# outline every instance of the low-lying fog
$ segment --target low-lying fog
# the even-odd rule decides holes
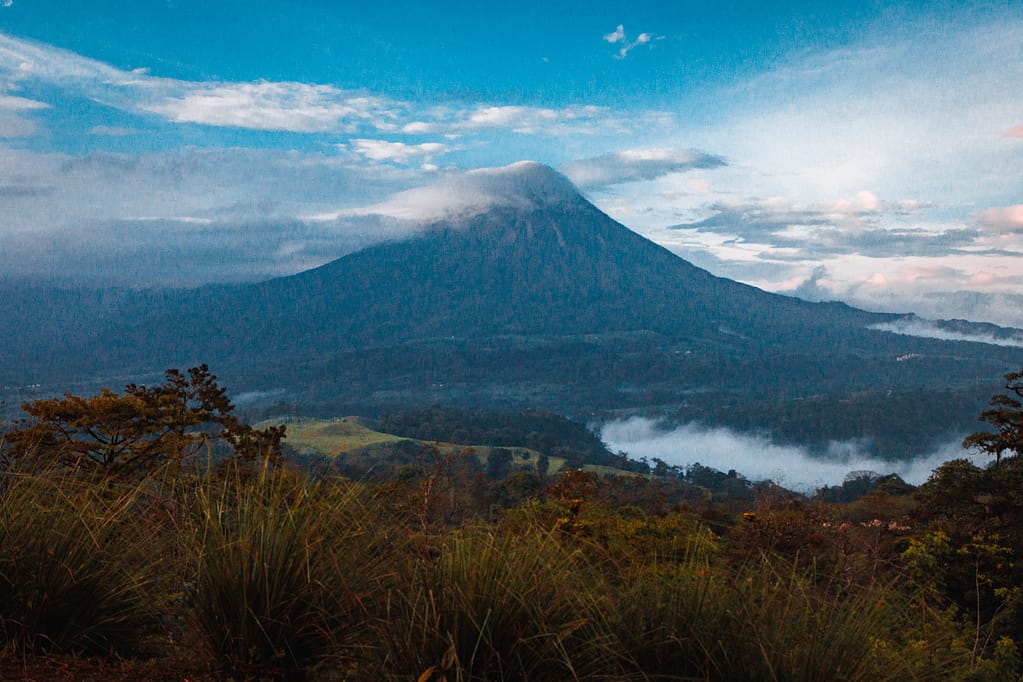
[[[944,443],[927,456],[899,462],[882,460],[865,454],[863,445],[855,442],[833,442],[825,456],[816,456],[804,447],[775,444],[763,435],[737,432],[724,428],[710,428],[693,423],[666,430],[655,420],[639,417],[606,423],[601,429],[601,437],[613,451],[624,451],[632,458],[659,458],[668,464],[685,466],[696,463],[723,471],[733,469],[752,481],[771,480],[790,489],[809,493],[825,485],[841,485],[847,474],[854,471],[868,470],[882,474],[897,473],[907,482],[916,485],[925,482],[932,471],[946,461],[963,458],[982,464],[986,459],[962,449],[960,440]]]

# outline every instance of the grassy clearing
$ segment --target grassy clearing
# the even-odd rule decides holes
[[[404,438],[375,431],[365,426],[358,417],[345,417],[327,420],[314,419],[301,417],[289,417],[269,421],[259,425],[287,425],[287,443],[302,454],[317,454],[330,457],[361,450],[374,445],[399,442]]]
[[[326,420],[301,417],[290,417],[271,420],[257,424],[258,428],[283,425],[287,426],[287,444],[303,455],[318,455],[333,459],[342,456],[371,456],[375,446],[396,444],[402,441],[409,441],[436,449],[440,456],[456,455],[470,450],[479,460],[482,466],[487,466],[489,456],[496,448],[490,446],[427,441],[407,438],[376,431],[365,425],[359,417],[350,416]],[[541,457],[538,451],[520,447],[501,448],[510,451],[515,465],[536,469]],[[554,474],[561,470],[565,463],[565,458],[550,456],[548,473]],[[623,473],[611,468],[587,465],[586,470],[603,475],[610,472]]]

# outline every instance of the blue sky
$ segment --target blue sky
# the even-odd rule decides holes
[[[937,317],[965,317],[1023,326],[1023,7],[1017,3],[615,3],[518,2],[506,7],[463,3],[72,2],[0,0],[0,239],[0,276],[140,286],[249,280],[302,270],[404,229],[392,216],[373,214],[399,191],[438,183],[445,188],[467,171],[532,159],[560,168],[597,205],[627,225],[713,272],[773,290]]]

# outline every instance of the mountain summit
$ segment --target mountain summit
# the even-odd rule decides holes
[[[532,161],[522,161],[504,167],[479,169],[441,179],[433,184],[397,193],[382,203],[354,210],[354,214],[378,215],[413,222],[425,222],[462,219],[499,207],[521,210],[531,210],[543,206],[570,205],[584,200],[569,180],[549,167]]]
[[[479,169],[470,172],[466,175],[470,183],[497,196],[518,197],[531,203],[535,206],[544,205],[573,204],[584,200],[575,187],[565,176],[546,165],[533,161],[521,161],[504,167]]]

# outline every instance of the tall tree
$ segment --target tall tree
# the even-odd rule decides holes
[[[986,453],[995,456],[997,465],[1001,462],[1002,454],[1008,452],[1015,457],[1023,454],[1023,402],[1023,370],[1016,372],[1011,372],[1005,375],[1005,385],[1006,393],[993,396],[990,401],[990,408],[981,413],[980,420],[988,422],[994,427],[993,431],[973,433],[964,440],[963,446],[969,448],[977,448]]]
[[[10,464],[18,463],[36,468],[57,467],[81,472],[96,471],[113,474],[135,474],[147,471],[164,462],[185,460],[195,455],[201,447],[218,438],[227,443],[237,457],[248,459],[278,460],[285,426],[257,430],[242,423],[232,414],[234,407],[207,365],[188,369],[186,375],[175,369],[166,371],[164,384],[150,387],[133,384],[127,386],[122,395],[105,388],[97,396],[83,397],[70,394],[57,398],[32,401],[21,406],[31,419],[24,427],[6,434],[2,447],[3,459]]]

